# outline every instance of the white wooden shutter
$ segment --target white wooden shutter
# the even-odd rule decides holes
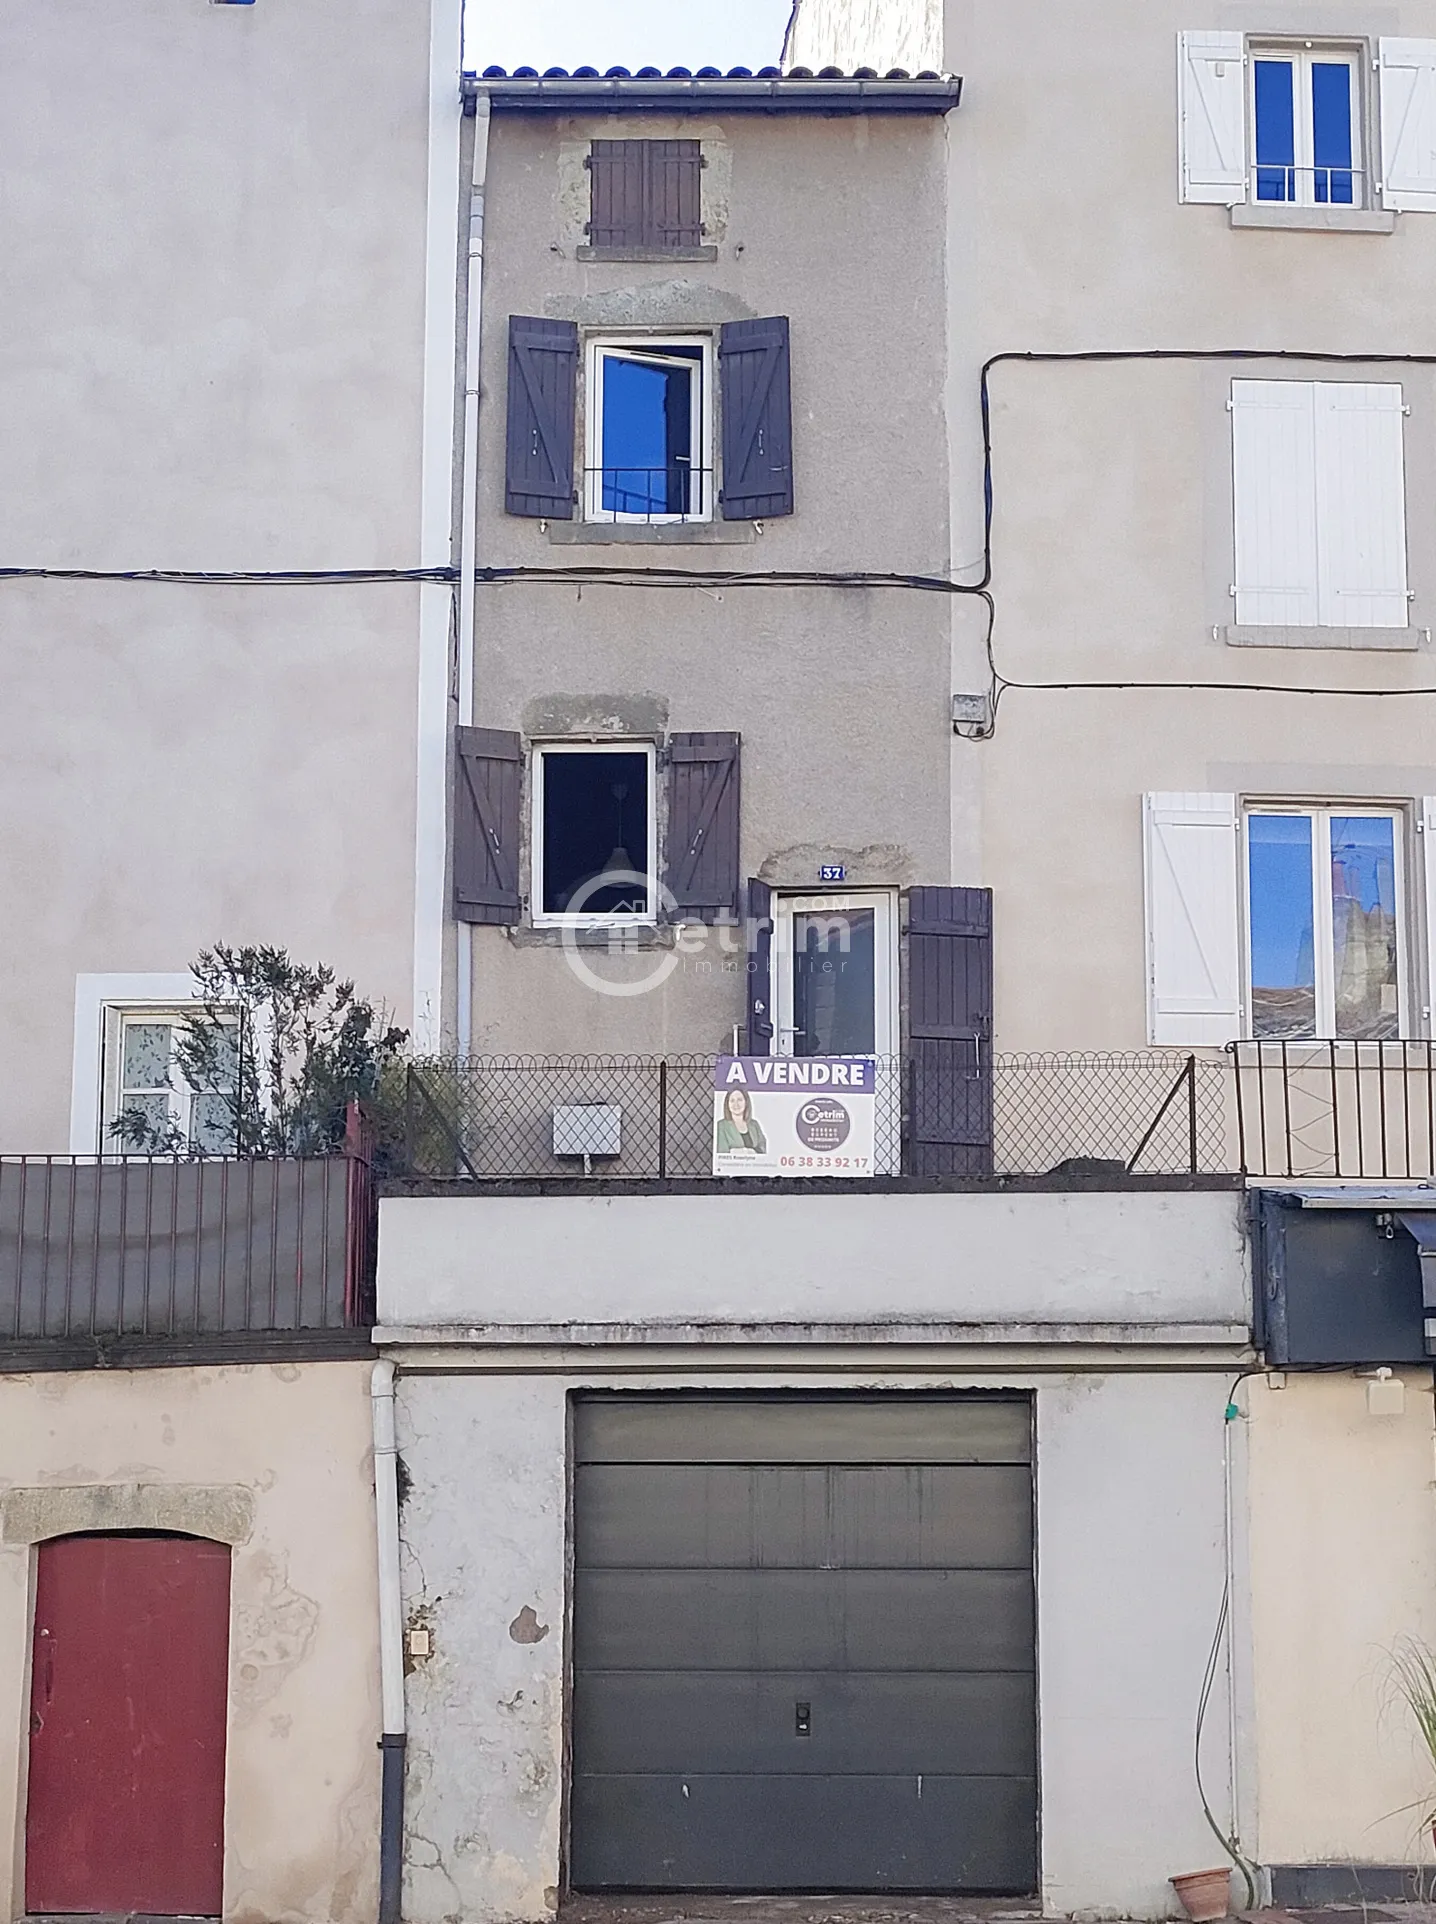
[[[1398,384],[1313,383],[1319,622],[1323,625],[1354,627],[1404,627],[1408,624],[1402,390]]]
[[[1231,793],[1148,793],[1144,812],[1149,1040],[1155,1044],[1221,1045],[1239,1036],[1241,1025],[1240,963],[1238,921],[1239,876],[1236,798]]]
[[[1423,797],[1421,804],[1421,838],[1423,849],[1426,955],[1426,978],[1425,1003],[1426,1035],[1436,1035],[1436,797]]]
[[[1186,31],[1178,34],[1178,71],[1180,194],[1182,201],[1233,204],[1246,199],[1246,106],[1243,35],[1233,31]]]
[[[1232,417],[1236,623],[1313,626],[1320,622],[1318,582],[1318,541],[1313,382],[1240,380],[1232,382]]]
[[[1381,198],[1385,208],[1401,211],[1436,211],[1436,39],[1381,38],[1378,43],[1381,153]]]

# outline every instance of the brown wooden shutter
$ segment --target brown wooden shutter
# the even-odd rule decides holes
[[[647,141],[646,170],[646,225],[648,241],[660,250],[696,248],[701,242],[701,143],[696,140]]]
[[[515,315],[510,317],[507,419],[506,507],[509,514],[572,520],[574,511],[574,435],[579,334],[575,323]]]
[[[591,144],[588,162],[590,174],[590,216],[587,227],[590,244],[596,248],[637,248],[643,245],[645,150],[650,143],[639,140],[595,140]]]
[[[516,924],[520,918],[519,846],[522,751],[519,735],[510,731],[460,726],[456,731],[453,862],[455,919],[477,924]]]
[[[668,914],[675,919],[713,923],[740,914],[739,832],[740,828],[740,737],[736,732],[676,733],[669,742],[669,795],[666,884],[671,900],[666,903]]]
[[[746,1053],[753,1055],[771,1055],[774,1032],[772,964],[772,888],[756,878],[747,882],[747,1014]]]
[[[785,316],[758,320],[725,323],[720,330],[719,363],[722,416],[723,477],[720,499],[724,519],[768,519],[794,512],[788,320]]]
[[[993,1172],[992,1055],[992,895],[984,888],[919,887],[908,891],[907,964],[908,1036],[912,1059],[911,1173],[918,1175],[984,1175]]]
[[[601,250],[671,251],[699,246],[701,238],[701,143],[696,140],[596,140],[591,143],[587,164],[590,172],[590,216],[586,226],[591,247]]]

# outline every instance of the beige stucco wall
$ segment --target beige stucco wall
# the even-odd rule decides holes
[[[333,1362],[0,1376],[0,1491],[22,1488],[27,1496],[0,1507],[0,1914],[23,1916],[24,1791],[35,1532],[45,1489],[56,1490],[54,1528],[85,1527],[94,1504],[70,1494],[74,1486],[121,1486],[111,1498],[122,1522],[138,1528],[179,1521],[162,1502],[165,1488],[186,1499],[187,1523],[233,1543],[224,1907],[229,1920],[366,1924],[377,1901],[379,1730],[376,1579],[368,1364]]]
[[[1407,523],[1414,624],[1434,620],[1429,531],[1436,508],[1430,371],[1395,366],[1136,364],[1002,365],[992,372],[994,662],[1010,683],[1122,683],[1119,688],[1006,689],[991,742],[955,742],[952,759],[953,878],[995,888],[996,1042],[1004,1050],[1134,1047],[1146,1040],[1140,796],[1147,790],[1213,790],[1313,799],[1412,800],[1436,792],[1430,702],[1130,686],[1191,681],[1389,689],[1436,684],[1431,647],[1403,655],[1224,646],[1211,629],[1231,620],[1230,376],[1401,380],[1406,390]],[[983,551],[979,371],[986,357],[1009,352],[1243,348],[1432,354],[1436,325],[1427,292],[1436,273],[1436,216],[1398,214],[1393,234],[1233,230],[1226,207],[1178,202],[1176,33],[1210,24],[1261,33],[1436,36],[1436,5],[1228,8],[1211,20],[1176,0],[1108,0],[1098,12],[1019,0],[945,0],[941,66],[964,76],[963,104],[946,121],[950,171],[946,227],[954,561],[959,580],[977,580]],[[926,0],[801,0],[790,59],[890,64],[930,17]],[[982,604],[967,601],[957,610],[954,688],[988,688]],[[1421,887],[1412,859],[1410,973],[1422,970]]]
[[[938,118],[731,115],[711,122],[658,116],[528,119],[499,113],[493,120],[486,208],[477,557],[486,566],[946,573],[948,563],[942,261],[937,250],[913,247],[913,234],[941,232],[946,152]],[[655,588],[525,582],[478,588],[474,721],[539,739],[717,729],[742,732],[742,873],[816,890],[821,863],[843,863],[849,888],[948,882],[949,606],[944,595],[828,586]],[[795,514],[761,524],[717,522],[718,541],[574,544],[503,510],[508,317],[515,313],[574,319],[584,331],[631,327],[714,328],[725,320],[784,314],[791,322]],[[742,970],[726,970],[716,946],[683,961],[658,990],[628,998],[605,997],[578,983],[550,932],[476,930],[474,1032],[476,1050],[710,1050],[725,1046],[746,999]],[[705,210],[717,259],[679,264],[580,262],[585,177],[576,165],[591,138],[678,136],[705,142]],[[616,979],[653,972],[651,955],[604,965]]]
[[[1436,1775],[1393,1688],[1390,1657],[1403,1637],[1436,1645],[1436,1496],[1433,1492],[1433,1409],[1430,1371],[1401,1371],[1406,1391],[1404,1416],[1368,1415],[1365,1384],[1350,1373],[1287,1375],[1281,1389],[1259,1376],[1245,1385],[1251,1632],[1259,1858],[1266,1863],[1345,1862],[1399,1863],[1432,1858],[1431,1841],[1412,1805],[1436,1800]]]
[[[312,0],[248,7],[138,0],[119,11],[92,0],[0,9],[0,252],[7,262],[6,326],[0,342],[0,506],[8,563],[96,570],[411,567],[418,559],[430,33],[430,0]],[[47,581],[3,584],[0,695],[0,1058],[0,1147],[10,1151],[66,1148],[75,974],[178,971],[212,941],[271,941],[337,966],[409,1020],[413,914],[417,590],[407,585],[256,588]]]
[[[1000,351],[1244,347],[1431,353],[1436,330],[1424,291],[1436,269],[1436,218],[1401,215],[1393,235],[1234,231],[1225,208],[1177,201],[1176,32],[1207,23],[1173,0],[1110,0],[1100,15],[994,0],[947,0],[947,59],[968,81],[950,129],[956,553],[981,552],[977,391],[980,360]],[[1226,647],[1211,631],[1232,618],[1229,385],[1233,374],[1302,379],[1398,379],[1405,385],[1408,543],[1414,624],[1432,624],[1433,394],[1429,370],[1287,363],[1136,363],[1102,366],[1001,366],[992,372],[994,652],[999,671],[1014,682],[1235,682],[1378,689],[1433,685],[1433,656]],[[1430,701],[1130,688],[1005,693],[993,742],[957,746],[955,819],[971,865],[995,889],[997,1045],[1004,1048],[1128,1047],[1146,1040],[1141,801],[1144,790],[1213,790],[1317,800],[1347,796],[1408,802],[1434,791]],[[1424,2],[1394,9],[1355,5],[1317,24],[1340,34],[1436,34],[1436,8]],[[1312,8],[1285,6],[1219,23],[1273,32],[1313,29]],[[1409,836],[1412,975],[1422,966],[1416,836]],[[968,626],[971,685],[985,683],[973,622]]]

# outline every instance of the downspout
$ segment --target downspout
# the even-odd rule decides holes
[[[461,436],[461,487],[457,640],[458,724],[472,725],[474,714],[474,673],[476,644],[474,618],[477,553],[476,515],[485,189],[491,116],[490,98],[482,91],[475,100],[472,171],[465,299],[466,337],[464,402]],[[471,1052],[473,1024],[473,925],[457,922],[456,985],[457,1057],[467,1059]]]
[[[382,1359],[373,1365],[371,1388],[379,1596],[379,1621],[382,1730],[379,1742],[381,1761],[379,1924],[398,1924],[401,1916],[404,1833],[404,1787],[406,1739],[395,1407],[395,1365]]]

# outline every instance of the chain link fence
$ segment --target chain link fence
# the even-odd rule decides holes
[[[711,1178],[714,1134],[713,1055],[664,1057],[530,1056],[419,1060],[410,1065],[405,1110],[404,1161],[408,1174],[442,1180],[519,1181],[582,1175],[634,1180]],[[1148,1174],[1225,1173],[1238,1168],[1230,1065],[1185,1053],[1152,1051],[1139,1053],[999,1056],[977,1074],[990,1077],[991,1173],[1040,1175],[1070,1167]],[[896,1056],[877,1060],[874,1175],[899,1175],[913,1165],[914,1121],[944,1108],[914,1090],[913,1062]]]

